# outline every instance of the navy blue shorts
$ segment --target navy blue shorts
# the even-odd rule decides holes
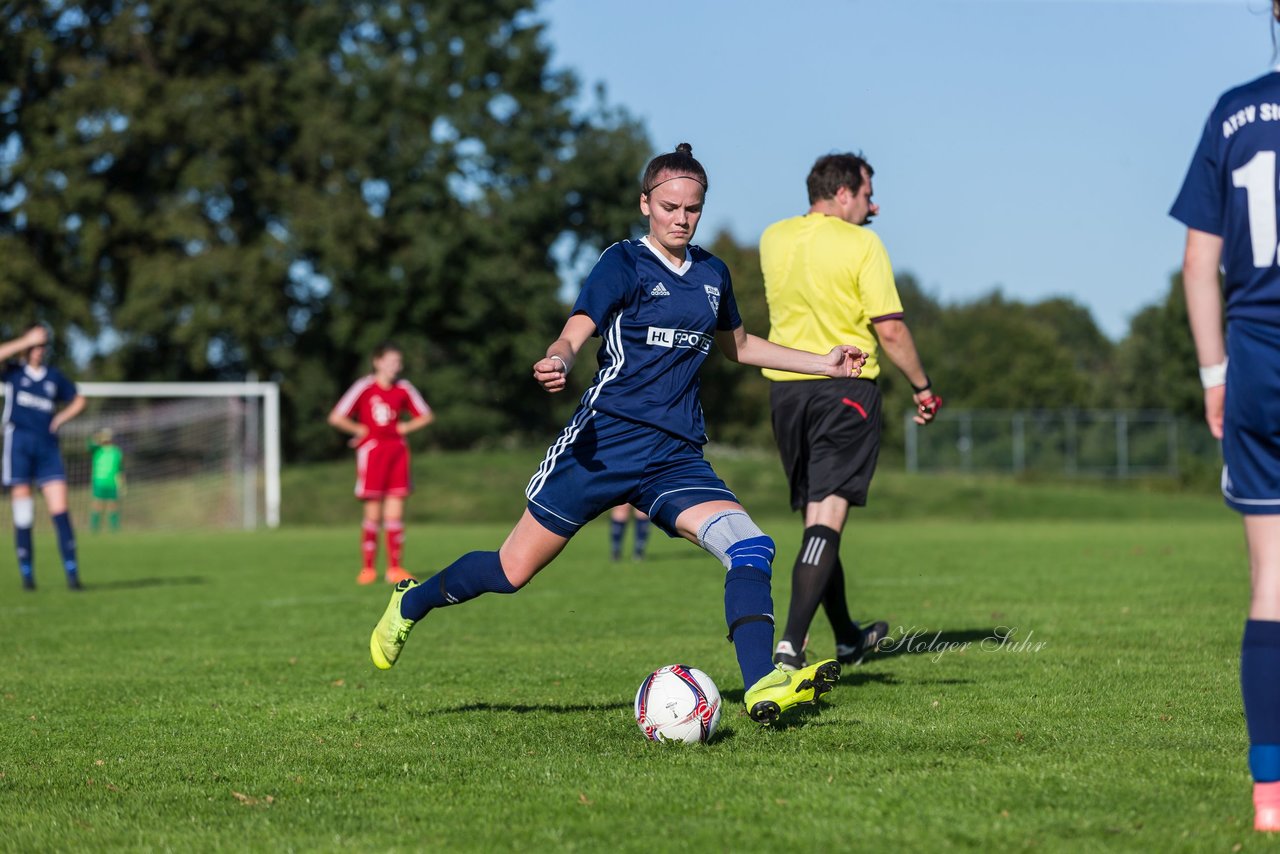
[[[49,482],[66,479],[58,441],[55,434],[39,435],[30,430],[17,429],[11,424],[5,425],[3,454],[3,485],[28,484],[42,485]]]
[[[581,407],[548,451],[526,490],[529,511],[546,529],[568,538],[597,515],[618,504],[631,504],[648,514],[655,524],[672,537],[676,537],[675,520],[682,511],[702,503],[719,500],[738,501],[703,457],[701,447],[656,429]]]
[[[1228,323],[1227,346],[1229,359],[1224,419],[1222,491],[1228,506],[1245,515],[1280,514],[1280,327],[1232,320]]]

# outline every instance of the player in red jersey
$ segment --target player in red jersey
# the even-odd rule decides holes
[[[356,448],[357,472],[355,495],[364,502],[362,533],[363,566],[356,580],[362,585],[376,582],[377,535],[380,526],[385,528],[388,557],[386,581],[393,584],[413,577],[401,567],[404,501],[412,490],[409,466],[409,450],[405,436],[430,424],[434,418],[432,411],[417,389],[407,380],[398,378],[402,368],[402,353],[394,344],[383,343],[372,354],[373,373],[358,380],[349,388],[328,416],[329,424],[351,435],[350,445]],[[401,421],[401,413],[408,413],[410,419]]]

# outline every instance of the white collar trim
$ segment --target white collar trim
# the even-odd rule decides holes
[[[670,270],[675,274],[683,276],[691,268],[692,264],[691,253],[686,249],[684,263],[678,266],[674,265],[666,255],[652,245],[649,239],[648,234],[639,240],[644,245]]]
[[[24,371],[30,378],[36,381],[41,381],[46,377],[48,370],[46,366],[42,366],[39,368],[34,368],[29,365],[24,365]]]

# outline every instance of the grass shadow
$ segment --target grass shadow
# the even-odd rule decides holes
[[[425,717],[442,714],[461,714],[477,712],[513,712],[519,714],[538,712],[558,714],[577,714],[591,712],[608,712],[632,709],[631,703],[608,703],[561,705],[555,704],[509,704],[477,702],[432,711],[421,715]]]
[[[205,578],[201,576],[170,576],[168,577],[153,577],[99,582],[85,583],[83,589],[87,592],[119,590],[130,590],[154,587],[201,585],[207,583]]]

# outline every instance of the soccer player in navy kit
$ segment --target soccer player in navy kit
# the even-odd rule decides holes
[[[1227,505],[1243,515],[1251,573],[1251,602],[1242,640],[1241,683],[1250,748],[1249,765],[1254,780],[1255,830],[1280,832],[1280,281],[1276,155],[1280,150],[1280,78],[1279,69],[1225,93],[1211,113],[1171,215],[1188,227],[1183,269],[1185,293],[1204,389],[1206,419],[1212,434],[1223,442],[1222,490]],[[1280,21],[1280,0],[1273,0],[1273,17]],[[1224,343],[1222,305],[1225,296],[1226,334]],[[1219,266],[1224,272],[1220,291]]]
[[[17,557],[24,589],[34,590],[32,526],[34,522],[33,485],[40,487],[55,527],[69,589],[80,590],[74,534],[67,506],[66,478],[57,437],[58,429],[81,412],[86,404],[74,383],[57,370],[44,364],[47,345],[43,332],[27,341],[30,346],[11,352],[0,348],[0,358],[7,358],[25,348],[23,363],[7,365],[0,374],[0,379],[5,385],[3,465],[3,483],[10,488]]]
[[[599,367],[573,418],[551,447],[527,487],[527,509],[498,552],[471,552],[425,582],[400,582],[371,638],[371,657],[382,670],[393,666],[412,627],[432,609],[460,603],[487,592],[514,593],[554,559],[583,524],[622,502],[641,508],[667,535],[685,537],[715,555],[726,566],[725,617],[744,681],[746,708],[753,719],[767,724],[792,705],[816,701],[839,677],[839,663],[830,659],[791,673],[774,668],[772,661],[773,615],[770,581],[774,542],[756,526],[701,454],[706,440],[697,374],[714,341],[729,359],[743,364],[834,377],[856,376],[865,358],[857,348],[841,344],[823,356],[787,348],[744,332],[726,266],[718,259],[690,243],[702,211],[708,178],[688,146],[680,145],[675,152],[656,157],[645,170],[639,207],[649,221],[649,235],[609,246],[591,271],[562,333],[533,367],[534,378],[549,392],[561,392],[578,353],[589,337],[600,334]]]

